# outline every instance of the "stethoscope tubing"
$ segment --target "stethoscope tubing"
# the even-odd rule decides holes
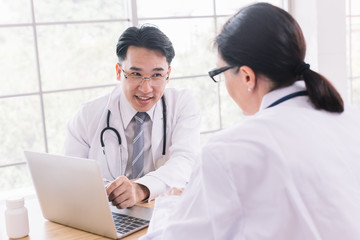
[[[104,133],[109,130],[115,133],[117,137],[120,149],[120,154],[121,162],[120,171],[122,171],[122,151],[121,149],[122,141],[121,137],[119,133],[115,128],[111,127],[110,126],[110,118],[111,112],[112,111],[108,110],[107,117],[107,124],[105,128],[101,131],[100,136],[100,142],[107,165],[108,170],[112,178],[115,179],[115,178],[110,169],[110,168],[106,154],[105,149],[104,137]],[[161,98],[163,110],[163,146],[162,155],[165,156],[166,152],[166,136],[167,130],[166,132],[167,120],[167,111],[166,107],[165,98],[163,95]]]
[[[297,91],[299,92],[295,92],[285,96],[279,99],[271,104],[267,107],[265,108],[271,108],[281,103],[296,97],[303,96],[307,96],[308,94],[308,92],[306,91]]]

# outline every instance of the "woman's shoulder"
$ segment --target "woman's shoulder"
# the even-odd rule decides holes
[[[265,138],[267,133],[268,125],[268,120],[257,116],[253,116],[240,121],[241,122],[217,132],[210,138],[209,143],[224,143],[229,142],[250,141],[258,141]]]

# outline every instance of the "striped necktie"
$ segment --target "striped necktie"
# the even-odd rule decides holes
[[[136,121],[135,131],[134,135],[133,144],[133,151],[132,172],[132,179],[138,178],[143,176],[144,174],[144,168],[143,170],[144,164],[144,131],[143,124],[145,120],[148,115],[146,112],[138,112],[134,117]]]

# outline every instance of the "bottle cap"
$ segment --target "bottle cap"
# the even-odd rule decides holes
[[[7,199],[6,202],[6,207],[10,209],[18,208],[24,206],[24,198],[22,197],[15,197],[13,198]]]

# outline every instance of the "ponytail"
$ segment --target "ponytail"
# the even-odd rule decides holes
[[[322,109],[331,112],[338,113],[342,113],[344,110],[344,104],[342,99],[339,93],[335,88],[325,77],[309,68],[311,66],[305,66],[305,62],[300,64],[304,67],[298,67],[302,70],[300,75],[302,75],[305,82],[308,94],[310,99],[312,103],[316,109]]]
[[[326,78],[310,69],[310,65],[303,62],[306,54],[306,43],[301,28],[294,18],[286,11],[267,3],[257,3],[242,9],[227,21],[216,39],[216,43],[219,52],[222,58],[228,65],[235,66],[240,66],[244,65],[248,66],[256,73],[262,74],[272,81],[273,86],[272,90],[292,85],[298,79],[302,78],[305,82],[310,100],[315,108],[331,112],[340,113],[344,111],[343,101],[340,95],[330,82]]]

